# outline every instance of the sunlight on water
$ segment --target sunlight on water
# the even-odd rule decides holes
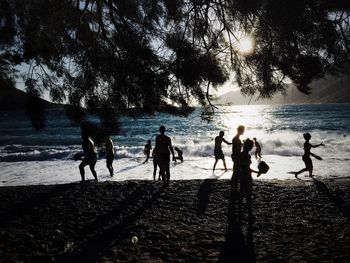
[[[272,118],[269,113],[271,106],[261,105],[241,105],[237,106],[231,106],[222,108],[222,113],[218,114],[218,118],[215,120],[215,125],[219,128],[225,131],[225,133],[233,136],[236,132],[237,126],[242,125],[246,127],[245,137],[260,137],[263,133],[263,129],[267,129],[271,128],[272,123]]]

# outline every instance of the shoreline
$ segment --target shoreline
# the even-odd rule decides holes
[[[239,212],[230,186],[230,180],[207,179],[203,180],[173,180],[169,188],[162,188],[162,181],[147,181],[143,180],[72,183],[56,185],[1,186],[0,197],[2,201],[0,207],[0,255],[3,261],[44,262],[52,261],[61,262],[230,262],[234,259],[238,262],[349,262],[350,252],[350,178],[343,179],[301,180],[264,180],[254,181],[253,194],[252,221],[245,209]]]
[[[0,178],[0,187],[6,186],[50,184],[60,184],[78,182],[81,178],[78,167],[80,162],[69,160],[49,161],[5,162],[0,162],[0,167],[2,171]],[[171,163],[171,180],[214,179],[230,179],[232,175],[232,161],[227,157],[228,172],[224,171],[222,162],[218,162],[217,169],[213,173],[212,166],[215,160],[211,157],[194,157],[185,160],[183,163]],[[97,163],[95,168],[99,181],[151,180],[153,179],[153,164],[150,160],[148,163],[143,163],[144,158],[136,158],[132,159],[124,158],[115,160],[113,163],[115,173],[114,178],[110,176],[104,159],[100,159]],[[294,157],[271,155],[265,155],[263,160],[270,166],[269,172],[258,178],[254,177],[255,181],[276,179],[280,180],[291,179],[295,179],[294,173],[305,166],[300,157]],[[315,161],[315,167],[314,171],[315,177],[320,179],[344,177],[344,172],[350,168],[349,163],[344,159],[329,159],[325,158],[324,161]],[[88,167],[85,170],[87,179],[92,179],[93,177]],[[252,157],[252,168],[255,170],[259,163]],[[308,173],[302,173],[299,178],[304,179],[308,178]]]

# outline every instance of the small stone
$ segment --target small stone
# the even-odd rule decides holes
[[[213,252],[208,255],[210,257],[218,257],[220,253],[221,252]]]
[[[131,240],[133,244],[134,242],[134,244],[138,243],[138,237],[137,236],[133,236]]]

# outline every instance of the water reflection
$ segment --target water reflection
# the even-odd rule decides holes
[[[262,136],[265,130],[272,130],[273,125],[277,125],[279,120],[274,118],[271,114],[272,110],[272,106],[268,105],[238,105],[234,106],[228,106],[220,107],[220,110],[216,113],[216,117],[213,119],[213,123],[217,130],[223,130],[229,134],[235,134],[238,126],[241,125],[247,127],[245,135],[247,137],[258,137]]]

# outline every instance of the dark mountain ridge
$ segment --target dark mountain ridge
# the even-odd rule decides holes
[[[25,92],[16,88],[0,87],[0,110],[14,110],[25,109],[27,104],[29,95]],[[40,98],[38,100],[43,104],[45,108],[58,108],[62,106],[60,104],[56,104]]]
[[[310,95],[306,95],[300,92],[291,84],[285,95],[281,94],[276,94],[271,100],[267,99],[258,99],[258,96],[251,97],[242,95],[240,91],[231,91],[220,96],[215,100],[215,104],[221,105],[234,104],[232,105],[250,104],[254,105],[265,104],[306,104],[329,103],[350,103],[350,76],[331,76],[323,79],[315,81],[311,84],[312,92]]]

